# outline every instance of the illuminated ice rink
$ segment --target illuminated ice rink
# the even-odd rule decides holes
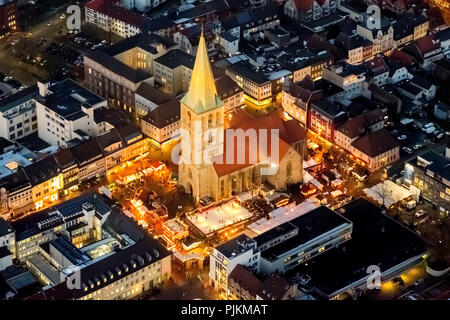
[[[219,206],[211,208],[203,212],[198,212],[194,214],[187,216],[187,219],[193,224],[202,232],[206,235],[244,220],[246,220],[252,217],[252,213],[248,210],[241,206],[239,202],[234,199]]]

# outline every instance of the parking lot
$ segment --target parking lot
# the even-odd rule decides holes
[[[420,128],[413,120],[410,124],[405,124],[389,122],[386,127],[395,138],[396,138],[400,145],[401,150],[401,154],[404,156],[412,155],[416,151],[420,150],[425,147],[433,144],[438,143],[444,139],[444,134],[439,128],[435,128],[435,130],[429,133],[426,133],[425,128]],[[433,127],[436,125],[431,125],[431,120],[429,126]]]

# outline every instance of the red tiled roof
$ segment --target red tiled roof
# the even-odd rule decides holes
[[[440,48],[440,45],[439,40],[434,39],[434,35],[430,34],[417,40],[416,45],[420,53],[423,55],[429,52],[436,50]]]
[[[406,53],[397,49],[395,49],[390,56],[390,58],[402,63],[404,66],[408,66],[415,62],[415,60],[413,57]]]
[[[353,118],[349,120],[338,128],[337,130],[345,135],[350,138],[354,138],[364,133],[366,126],[374,124],[382,120],[385,114],[379,109],[375,109]]]
[[[313,7],[314,2],[317,2],[318,5],[323,6],[326,1],[327,0],[315,0],[317,1],[311,0],[294,0],[294,3],[298,10],[301,11],[308,11],[312,9]]]
[[[289,290],[291,286],[288,281],[277,274],[271,273],[264,281],[264,282],[259,279],[250,271],[243,266],[238,264],[229,275],[229,279],[234,281],[235,283],[239,284],[239,287],[247,291],[255,298],[257,294],[261,298],[265,300],[279,300],[283,298]]]
[[[386,129],[381,129],[375,132],[364,136],[354,141],[352,144],[353,147],[370,157],[373,158],[395,148],[399,146],[398,143]]]
[[[120,6],[120,1],[114,0],[94,0],[86,4],[86,7],[93,10],[116,19],[124,22],[130,25],[138,27],[145,21],[145,17],[134,12],[126,9]]]
[[[213,159],[214,163],[213,165],[217,175],[220,177],[256,164],[251,159],[251,150],[256,150],[257,163],[269,158],[273,153],[271,147],[272,133],[271,129],[278,129],[278,155],[280,160],[284,157],[291,147],[291,144],[306,139],[306,133],[300,126],[296,120],[283,121],[277,112],[261,118],[255,119],[244,110],[240,110],[234,114],[233,119],[230,123],[230,129],[241,129],[245,132],[250,129],[255,129],[258,142],[256,149],[250,148],[250,141],[246,137],[245,146],[238,145],[238,139],[234,136],[234,148],[226,148],[231,142],[229,140],[227,145],[226,132],[224,136],[224,154],[217,156]],[[260,134],[260,129],[267,129],[267,142],[261,150],[259,147],[259,142],[262,137]],[[227,157],[234,159],[233,164],[227,164]],[[244,160],[242,164],[238,161],[244,152]],[[226,152],[233,152],[232,156]],[[222,163],[216,163],[221,161]]]

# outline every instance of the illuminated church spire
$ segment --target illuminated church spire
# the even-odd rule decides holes
[[[181,102],[188,107],[193,110],[198,114],[223,106],[223,103],[218,96],[213,75],[211,66],[206,47],[205,39],[203,33],[203,29],[202,29],[193,70],[189,89],[185,96],[182,98]]]

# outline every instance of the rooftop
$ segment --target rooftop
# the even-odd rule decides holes
[[[142,82],[139,86],[136,92],[136,95],[138,95],[152,102],[157,105],[160,105],[174,99],[172,97],[155,88],[155,87],[150,84],[146,82]]]
[[[142,120],[147,122],[160,129],[165,127],[180,120],[180,103],[177,99],[173,99],[169,101],[158,106],[147,114]]]
[[[347,286],[368,276],[367,271],[367,266],[378,265],[383,273],[414,257],[420,257],[428,250],[423,240],[416,234],[382,213],[382,209],[364,198],[359,198],[337,210],[341,215],[353,223],[353,229],[352,238],[343,244],[324,253],[308,261],[307,265],[303,264],[289,271],[286,276],[298,274],[310,276],[311,280],[307,287],[310,288],[314,287],[330,298]]]
[[[439,153],[431,150],[422,154],[419,156],[408,161],[409,162],[416,165],[420,165],[423,167],[425,166],[427,171],[433,172],[434,174],[446,179],[446,180],[450,181],[450,159]]]
[[[49,94],[43,97],[41,95],[38,99],[44,106],[50,109],[62,117],[68,120],[73,120],[84,117],[85,113],[81,109],[82,107],[89,108],[105,101],[104,99],[83,87],[71,79],[66,79],[49,87]]]
[[[399,147],[398,143],[387,130],[383,128],[372,133],[366,135],[354,141],[351,145],[355,148],[372,158],[382,154],[394,148]]]
[[[37,85],[33,85],[33,86],[28,87],[15,93],[2,99],[1,102],[0,108],[0,112],[4,113],[12,108],[13,108],[32,99],[37,97],[39,95]]]
[[[165,54],[155,59],[155,62],[161,64],[170,69],[174,69],[181,65],[182,65],[190,69],[193,69],[195,60],[195,57],[179,49],[173,49],[175,50],[171,50]]]
[[[325,206],[321,206],[292,220],[287,223],[292,225],[298,231],[297,235],[266,250],[261,253],[261,257],[262,257],[270,261],[274,260],[285,253],[314,239],[341,226],[350,225],[350,221]],[[254,239],[259,242],[257,238],[261,240],[265,238],[264,233]],[[274,233],[274,231],[269,230],[270,233]]]
[[[74,265],[79,265],[84,263],[90,260],[90,258],[80,250],[70,241],[64,236],[61,236],[49,242],[50,246],[54,247],[57,250],[67,259]]]
[[[216,247],[216,250],[222,254],[229,259],[248,251],[251,248],[256,249],[256,241],[244,234],[242,234]]]

